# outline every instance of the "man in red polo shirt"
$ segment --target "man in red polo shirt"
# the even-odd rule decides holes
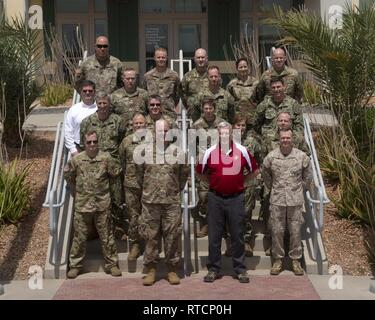
[[[233,141],[232,136],[232,128],[230,124],[226,122],[222,122],[218,125],[219,143],[214,145],[205,152],[202,160],[197,165],[196,169],[199,176],[203,179],[209,179],[208,210],[208,236],[209,242],[208,273],[204,278],[204,282],[212,282],[216,280],[221,267],[221,242],[226,223],[228,225],[231,238],[232,248],[232,259],[234,271],[237,275],[239,282],[244,283],[250,282],[244,261],[245,257],[244,240],[244,222],[246,215],[244,204],[244,181],[255,177],[259,172],[257,164],[253,157],[245,147]],[[248,173],[244,174],[245,167]]]

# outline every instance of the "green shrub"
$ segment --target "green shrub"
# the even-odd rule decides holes
[[[313,78],[321,93],[322,100],[335,115],[338,122],[338,127],[331,130],[321,130],[318,145],[319,151],[319,157],[321,168],[329,177],[334,179],[338,186],[339,198],[335,200],[339,215],[362,222],[370,228],[370,234],[375,235],[375,125],[374,108],[369,106],[371,99],[375,94],[375,52],[373,44],[375,43],[375,0],[370,0],[366,5],[358,7],[347,4],[342,15],[342,28],[333,28],[319,15],[312,14],[302,9],[289,11],[285,13],[279,8],[275,8],[275,14],[274,25],[281,29],[286,36],[279,42],[284,45],[291,45],[299,51],[308,70],[313,74]],[[370,259],[375,262],[375,240],[371,238],[367,243]]]
[[[304,89],[304,101],[308,103],[310,105],[317,105],[322,103],[321,98],[321,92],[318,86],[313,83],[310,81],[304,81],[303,85]]]
[[[4,140],[9,144],[16,145],[20,143],[22,139],[21,128],[24,120],[30,111],[29,107],[32,103],[40,94],[40,90],[36,80],[42,69],[41,66],[44,54],[43,47],[43,41],[40,35],[40,30],[33,30],[29,29],[25,20],[20,17],[9,19],[3,19],[0,23],[0,106],[3,113],[4,129]]]
[[[335,204],[338,209],[338,214],[343,217],[363,221],[370,225],[375,225],[375,167],[359,157],[357,149],[356,142],[344,128],[344,126],[340,124],[338,128],[327,130],[320,130],[317,144],[319,151],[320,166],[326,177],[339,183],[338,192],[339,190],[339,199],[335,200]],[[375,145],[369,145],[368,153],[375,153]]]
[[[51,84],[46,85],[41,98],[40,100],[43,106],[54,106],[59,105],[65,103],[68,98],[72,97],[73,93],[73,89],[70,85],[66,84],[55,83],[51,83]]]
[[[8,221],[13,223],[19,220],[29,205],[29,196],[30,192],[29,187],[26,181],[26,177],[28,173],[30,165],[20,170],[17,170],[17,160],[13,160],[9,165],[3,164],[0,167],[0,221]]]

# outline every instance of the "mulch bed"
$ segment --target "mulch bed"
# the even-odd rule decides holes
[[[49,227],[49,215],[48,208],[42,208],[46,192],[49,172],[54,143],[55,133],[46,133],[28,138],[21,158],[19,161],[19,167],[23,167],[31,163],[27,179],[30,187],[30,207],[20,221],[15,224],[6,223],[0,226],[0,270],[1,280],[24,279],[28,278],[28,271],[30,266],[37,265],[44,267],[48,243]],[[7,149],[10,161],[19,156],[20,148],[13,148],[8,146]]]

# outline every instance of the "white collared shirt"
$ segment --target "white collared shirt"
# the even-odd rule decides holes
[[[82,102],[79,102],[71,107],[68,112],[65,122],[65,127],[64,125],[65,133],[65,145],[68,150],[72,153],[78,151],[75,145],[80,143],[80,125],[83,119],[87,117],[96,112],[97,108],[95,101],[93,105],[87,105]]]

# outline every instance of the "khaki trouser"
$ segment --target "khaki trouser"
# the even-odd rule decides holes
[[[303,222],[302,205],[296,206],[278,206],[270,204],[270,216],[272,232],[272,252],[273,258],[278,259],[284,258],[285,254],[284,245],[284,238],[286,226],[288,227],[289,232],[290,236],[289,243],[289,257],[292,259],[300,259],[302,256],[301,233],[301,227]]]
[[[180,203],[172,204],[151,204],[142,202],[142,214],[140,218],[139,233],[146,241],[144,256],[144,264],[157,263],[159,255],[159,242],[161,238],[164,240],[165,263],[171,265],[176,265],[179,263],[181,254],[179,248],[179,242],[182,230],[182,219]]]
[[[105,267],[108,271],[112,266],[117,266],[118,258],[116,246],[113,234],[112,218],[109,210],[101,212],[86,213],[76,212],[75,211],[73,220],[74,230],[74,234],[69,258],[70,268],[82,268],[82,262],[84,258],[86,250],[86,243],[89,233],[89,227],[93,222],[99,235],[103,254],[105,261]]]
[[[121,175],[114,178],[110,178],[110,185],[111,207],[112,207],[111,211],[113,223],[114,231],[119,233],[120,235],[127,234],[128,225],[127,221],[127,217],[123,208],[122,209],[124,195],[122,179],[122,175]]]
[[[139,244],[142,240],[139,234],[139,216],[141,215],[142,207],[141,203],[142,191],[141,189],[133,188],[129,188],[125,187],[125,198],[126,208],[129,218],[129,224],[128,237],[130,242],[135,242]]]

